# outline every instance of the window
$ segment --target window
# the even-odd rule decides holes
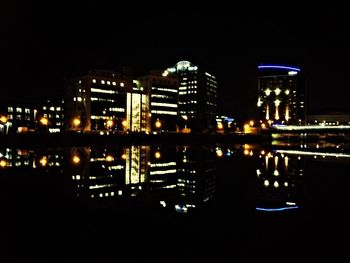
[[[101,80],[101,84],[105,84],[105,80]]]
[[[16,112],[21,113],[22,113],[22,109],[17,107],[16,110]]]
[[[96,79],[93,79],[92,82],[95,83],[96,83]]]
[[[8,107],[8,112],[13,112],[13,107]]]

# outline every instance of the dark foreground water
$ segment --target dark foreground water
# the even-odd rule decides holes
[[[0,262],[175,262],[248,262],[253,259],[267,262],[332,260],[330,262],[349,260],[350,208],[350,145],[321,143],[307,144],[297,144],[275,143],[271,146],[251,145],[181,145],[177,146],[165,145],[119,147],[114,145],[109,148],[88,147],[45,149],[41,148],[33,149],[1,148],[0,156]]]

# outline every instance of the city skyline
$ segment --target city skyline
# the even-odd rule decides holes
[[[61,4],[53,9],[44,6],[40,11],[36,5],[19,5],[9,6],[3,33],[5,41],[1,45],[4,54],[3,71],[3,97],[11,97],[38,98],[62,95],[64,79],[95,69],[117,70],[122,66],[132,66],[136,77],[146,74],[149,70],[167,68],[179,61],[186,60],[206,67],[217,76],[218,81],[219,113],[227,114],[247,118],[253,115],[252,106],[256,105],[256,66],[262,63],[284,64],[302,67],[307,83],[307,109],[312,112],[320,110],[349,110],[348,85],[346,75],[349,70],[348,60],[350,53],[346,46],[347,32],[344,17],[332,11],[315,13],[301,12],[295,17],[292,9],[285,13],[280,13],[271,11],[234,13],[230,14],[214,12],[210,17],[207,9],[203,13],[183,14],[177,13],[177,8],[171,9],[166,16],[150,11],[148,16],[141,16],[137,11],[130,20],[127,12],[117,16],[105,6],[100,4],[82,6]]]

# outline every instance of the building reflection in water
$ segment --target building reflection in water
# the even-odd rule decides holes
[[[172,209],[180,213],[184,213],[207,202],[214,196],[216,175],[215,170],[215,154],[210,148],[182,146],[171,146],[167,147],[153,146],[132,146],[123,148],[105,149],[91,149],[90,147],[72,148],[68,149],[69,172],[76,186],[77,195],[88,199],[115,198],[121,197],[126,198],[136,197],[141,193],[146,193],[152,196],[153,200],[157,200],[159,206],[168,209]]]
[[[259,145],[250,145],[180,146],[136,145],[125,147],[119,146],[106,148],[88,147],[79,147],[52,149],[42,149],[30,150],[11,148],[0,148],[0,170],[1,180],[7,180],[3,175],[9,174],[14,176],[8,178],[25,178],[29,180],[38,178],[42,175],[49,175],[63,185],[66,192],[89,204],[99,203],[109,200],[139,200],[146,197],[148,203],[150,199],[157,208],[166,211],[185,213],[195,209],[204,207],[215,196],[218,175],[224,177],[229,174],[218,174],[217,165],[217,160],[227,160],[223,165],[229,169],[234,168],[230,159],[243,157],[242,166],[251,165],[252,161],[244,163],[244,158],[257,161],[254,169],[257,185],[256,210],[261,211],[280,211],[299,208],[303,205],[303,179],[306,167],[312,162],[335,162],[348,161],[350,157],[346,150],[346,145],[336,144],[318,144],[276,145],[269,148],[264,148]],[[32,178],[28,175],[37,175]],[[53,175],[62,175],[57,178]]]
[[[280,211],[299,208],[299,202],[300,204],[302,179],[304,172],[304,160],[295,156],[288,156],[282,153],[278,153],[273,151],[267,152],[265,150],[261,150],[259,157],[259,164],[256,170],[257,182],[257,210],[264,211]]]

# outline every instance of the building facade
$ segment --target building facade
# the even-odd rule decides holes
[[[217,81],[215,76],[207,72],[199,66],[194,65],[188,61],[179,61],[174,67],[168,68],[164,74],[177,75],[179,79],[179,113],[183,120],[183,128],[190,128],[192,131],[199,132],[207,130],[213,130],[215,127],[215,117],[217,114]]]
[[[150,127],[152,131],[177,131],[178,115],[178,85],[179,85],[177,76],[173,75],[170,75],[163,71],[154,70],[147,75],[140,77],[138,80],[139,89],[145,91],[149,99],[150,121]]]
[[[130,75],[111,71],[94,70],[85,75],[67,81],[65,92],[65,103],[66,127],[67,131],[94,131],[98,132],[109,131],[125,131],[127,127],[126,113],[127,93],[132,91],[132,79]]]
[[[27,102],[27,103],[8,101],[2,101],[0,107],[0,133],[4,134],[15,133],[23,133],[31,131],[34,131],[35,125],[35,114],[36,110],[35,108],[35,104]]]
[[[270,124],[289,124],[300,125],[305,124],[305,108],[304,91],[305,87],[303,81],[300,68],[287,66],[275,65],[260,65],[258,68],[258,100],[257,104],[259,111],[259,120],[268,122]]]
[[[55,100],[49,99],[51,100],[46,100],[39,105],[35,111],[35,122],[36,130],[40,132],[41,131],[51,133],[59,133],[64,132],[64,99]]]

